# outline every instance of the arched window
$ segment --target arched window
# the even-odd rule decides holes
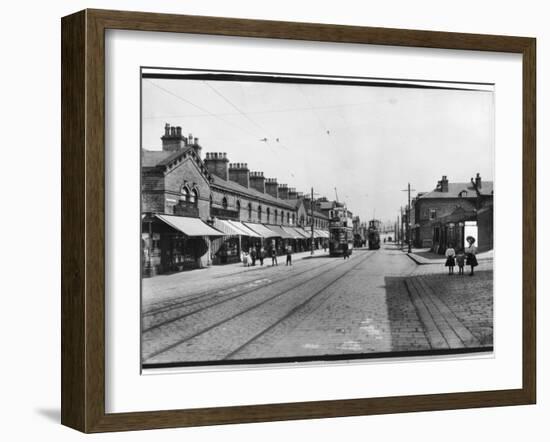
[[[278,211],[279,210],[275,209],[274,216],[274,223],[277,224],[278,222]]]
[[[300,217],[300,225],[303,226],[305,221],[303,213]]]
[[[198,193],[196,189],[194,189],[190,192],[189,201],[190,203],[196,206],[197,204],[198,206]]]
[[[187,187],[182,187],[181,192],[180,201],[184,201],[185,202],[189,200],[189,191]]]
[[[238,214],[239,219],[240,217],[241,204],[239,200],[237,200],[236,205],[237,212]]]
[[[252,219],[252,205],[250,202],[248,205],[248,220],[251,221]]]
[[[259,205],[257,211],[258,217],[258,221],[261,222],[262,220],[262,207],[260,206]]]
[[[228,202],[226,197],[223,197],[222,201],[222,205],[223,209],[227,209],[228,205]]]
[[[286,223],[289,224],[290,224],[290,214],[291,213],[287,212],[287,218]]]
[[[270,209],[269,206],[266,210],[267,222],[270,223]]]
[[[212,207],[213,203],[213,197],[211,193],[209,200],[210,207]]]
[[[292,217],[292,225],[296,224],[295,223],[295,215],[293,212]]]

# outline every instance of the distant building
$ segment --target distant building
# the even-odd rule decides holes
[[[447,176],[443,176],[437,184],[436,188],[430,192],[421,193],[411,201],[411,216],[412,238],[415,247],[428,247],[437,252],[441,252],[450,242],[457,248],[462,248],[464,241],[463,236],[465,221],[476,221],[479,233],[478,247],[485,248],[491,248],[493,244],[492,218],[493,192],[493,181],[483,181],[479,173],[469,182],[449,182]]]

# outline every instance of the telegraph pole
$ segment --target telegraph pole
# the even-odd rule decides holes
[[[411,208],[411,186],[409,182],[408,184],[408,188],[401,191],[407,191],[408,193],[408,197],[407,214],[406,223],[407,233],[406,233],[408,245],[408,253],[411,253],[411,244],[412,240],[411,229],[411,216],[410,218]],[[412,189],[414,192],[415,190],[416,189]]]
[[[310,205],[311,217],[311,255],[315,254],[314,253],[314,220],[313,203],[314,191],[312,186],[311,191],[311,201]]]

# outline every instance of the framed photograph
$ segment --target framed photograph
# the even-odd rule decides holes
[[[87,10],[62,18],[62,423],[84,432],[97,432],[530,404],[536,401],[535,291],[536,277],[535,38],[97,10]]]

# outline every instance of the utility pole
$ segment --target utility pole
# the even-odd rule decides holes
[[[314,215],[313,208],[314,204],[313,203],[314,191],[312,186],[311,191],[311,200],[310,204],[311,218],[311,255],[315,254],[314,253]]]
[[[408,203],[407,207],[406,224],[406,234],[408,246],[408,253],[411,253],[411,244],[412,240],[411,235],[411,216],[410,218],[411,208],[411,186],[409,182],[408,184],[408,188],[401,191],[405,191],[408,192]],[[416,189],[412,189],[414,192],[415,190]]]

